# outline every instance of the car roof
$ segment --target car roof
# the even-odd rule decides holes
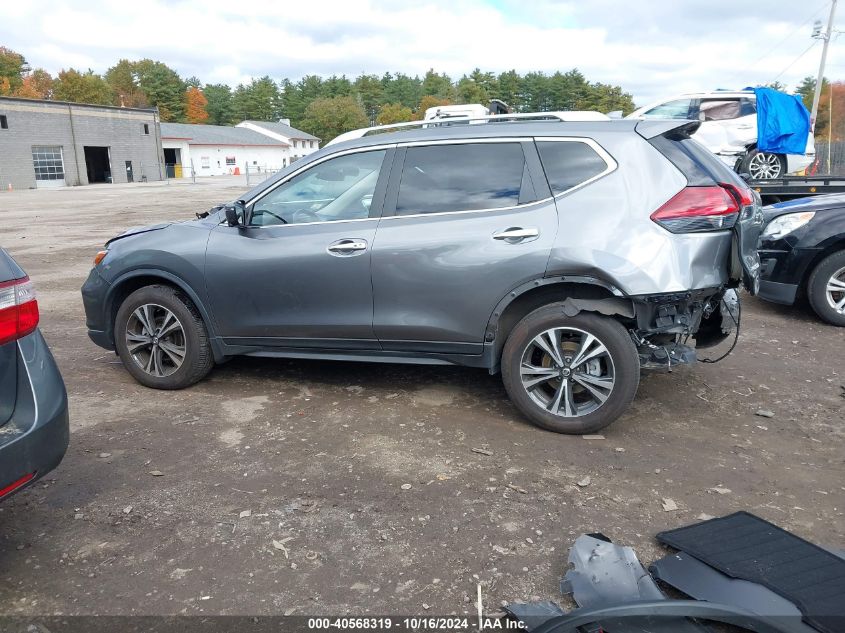
[[[595,134],[633,132],[637,122],[623,119],[610,119],[593,121],[538,121],[534,120],[518,121],[500,121],[477,124],[456,124],[414,128],[392,132],[375,133],[328,146],[332,151],[387,144],[431,141],[435,140],[486,139],[505,137],[578,136],[589,137]]]

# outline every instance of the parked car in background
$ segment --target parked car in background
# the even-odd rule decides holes
[[[666,369],[696,360],[688,338],[702,345],[715,343],[730,335],[734,287],[742,282],[755,293],[759,273],[756,246],[762,219],[759,199],[746,183],[686,134],[689,123],[626,120],[560,121],[543,112],[534,120],[505,115],[477,125],[442,123],[399,124],[405,131],[359,130],[303,159],[229,204],[197,220],[134,229],[107,242],[82,289],[90,338],[103,348],[116,350],[128,371],[142,384],[158,389],[182,389],[202,379],[216,363],[236,355],[458,365],[501,371],[506,390],[517,408],[535,424],[560,433],[586,433],[605,427],[627,409],[637,390],[641,367]]]
[[[760,297],[770,301],[790,305],[805,295],[820,318],[834,325],[845,326],[845,193],[793,200],[764,207],[765,227],[761,235],[759,249],[761,268]]]
[[[800,155],[762,152],[757,150],[757,106],[754,91],[717,91],[689,93],[654,102],[635,110],[626,118],[656,119],[697,120],[702,123],[692,136],[716,155],[727,165],[739,173],[748,173],[753,180],[769,180],[800,172],[810,166],[815,161],[815,145],[812,133],[808,137],[805,153]]]
[[[62,378],[44,339],[37,327],[39,320],[38,306],[32,283],[10,255],[0,247],[0,501],[36,481],[55,468],[64,456],[68,443],[69,436],[67,395]]]

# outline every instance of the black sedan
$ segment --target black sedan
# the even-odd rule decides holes
[[[68,415],[68,402],[64,383],[48,347],[38,328],[39,310],[32,283],[24,272],[4,250],[0,247],[0,501],[36,481],[58,465],[65,453],[69,438]]]
[[[758,249],[761,262],[761,282],[759,296],[770,301],[790,305],[805,294],[814,310],[822,319],[834,325],[845,326],[845,194],[833,194],[778,203],[764,208],[766,226],[761,235]]]

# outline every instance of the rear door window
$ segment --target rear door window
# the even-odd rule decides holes
[[[524,152],[519,142],[479,143],[445,144],[407,147],[396,206],[396,215],[403,215],[504,208],[518,205],[526,168]]]
[[[754,100],[747,98],[742,98],[740,106],[740,116],[747,116],[751,115],[756,114],[756,103]]]
[[[701,101],[699,108],[700,113],[703,115],[699,120],[706,121],[714,121],[735,119],[741,116],[741,104],[739,99],[706,99]]]
[[[537,146],[540,156],[549,184],[554,195],[560,194],[584,183],[608,171],[612,167],[592,146],[582,141],[566,140],[538,141]]]

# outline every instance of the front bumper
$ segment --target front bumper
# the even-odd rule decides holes
[[[765,280],[761,282],[758,296],[763,299],[771,302],[788,305],[792,305],[795,301],[799,286],[795,284],[780,283]]]
[[[110,284],[104,280],[95,267],[91,269],[88,277],[82,287],[81,291],[86,318],[89,338],[97,345],[109,350],[114,350],[114,344],[106,315],[108,311],[107,301]]]
[[[40,332],[36,331],[18,341],[18,390],[15,408],[10,420],[0,427],[0,490],[30,475],[35,475],[24,484],[31,484],[58,466],[66,451],[69,440],[68,400],[64,383],[50,351]],[[3,499],[26,487],[22,486],[6,494]]]
[[[811,248],[792,248],[788,241],[784,239],[773,241],[763,241],[758,252],[761,260],[761,279],[759,297],[769,301],[790,305],[795,302],[800,287],[814,259],[819,253],[821,249]]]

